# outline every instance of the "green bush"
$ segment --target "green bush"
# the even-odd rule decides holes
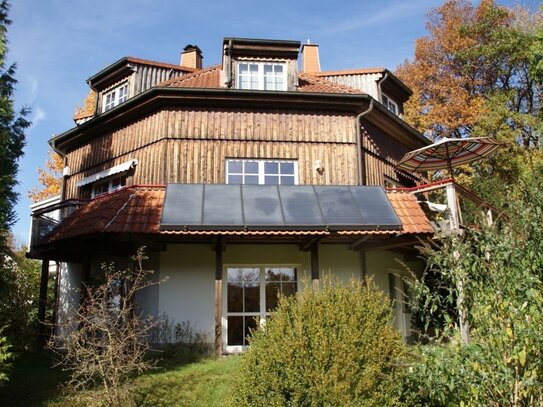
[[[392,326],[392,312],[389,299],[370,282],[366,285],[353,281],[349,286],[335,285],[326,280],[319,291],[305,290],[293,297],[280,299],[279,305],[264,327],[253,332],[250,341],[250,348],[242,357],[238,380],[233,390],[232,406],[371,406],[396,405],[391,395],[396,376],[401,372],[400,362],[406,352],[399,333]]]

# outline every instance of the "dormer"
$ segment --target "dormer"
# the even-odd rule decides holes
[[[221,74],[223,86],[228,88],[250,90],[281,91],[295,91],[298,83],[297,78],[297,62],[300,45],[299,41],[236,38],[224,38],[223,47],[222,70]]]
[[[145,60],[129,57],[124,57],[89,78],[87,82],[92,91],[96,92],[96,99],[95,114],[102,114],[116,107],[124,102],[163,81],[177,77],[187,73],[193,72],[198,68],[195,66],[185,66]],[[197,54],[200,61],[202,57],[199,48],[195,46],[187,46],[183,52],[182,63],[186,60],[188,55]],[[198,62],[198,58],[194,58],[195,64]],[[78,124],[77,118],[74,118]]]
[[[403,105],[409,98],[412,94],[411,90],[389,70],[382,68],[370,68],[368,69],[357,69],[334,71],[330,71],[314,72],[313,74],[339,84],[360,90],[368,94],[381,103],[392,113],[401,117],[403,114]]]

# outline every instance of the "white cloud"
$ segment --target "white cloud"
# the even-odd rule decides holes
[[[29,129],[29,130],[34,128],[35,127],[41,122],[46,119],[46,114],[44,110],[39,106],[35,106],[32,110],[32,116],[30,120],[32,123]]]

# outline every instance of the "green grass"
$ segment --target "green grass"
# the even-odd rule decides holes
[[[129,384],[138,406],[189,406],[193,407],[204,406],[224,406],[229,390],[234,380],[234,373],[239,367],[239,357],[232,356],[215,359],[208,359],[188,364],[171,361],[162,363],[158,369],[137,377]],[[90,405],[97,402],[96,392],[90,391],[80,392],[74,396],[62,396],[59,386],[68,376],[58,368],[50,368],[54,364],[52,357],[48,353],[38,354],[21,354],[14,362],[9,382],[0,387],[0,406],[26,406],[71,407],[75,405]]]
[[[189,406],[193,407],[224,406],[230,388],[234,381],[233,374],[237,369],[239,364],[239,357],[227,357],[213,360],[205,360],[200,362],[168,369],[164,372],[147,374],[139,377],[134,383],[137,389],[137,404],[143,406]]]

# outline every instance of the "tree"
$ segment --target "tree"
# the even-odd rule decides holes
[[[446,297],[428,289],[425,276],[422,281],[412,283],[412,292],[417,300],[412,307],[422,315],[426,315],[426,322],[431,325],[438,321],[445,321],[432,344],[422,347],[419,362],[414,364],[411,375],[406,379],[408,391],[404,389],[404,394],[416,394],[419,405],[447,406],[454,405],[495,406],[540,406],[543,402],[543,206],[540,196],[543,186],[542,173],[538,172],[526,180],[519,180],[519,188],[510,194],[509,218],[481,230],[466,230],[463,235],[445,238],[440,246],[426,251],[429,267],[442,276],[442,281],[448,288]],[[471,330],[471,341],[468,346],[460,342],[456,313],[447,311],[455,307],[459,293],[454,282],[463,279]]]
[[[506,146],[490,160],[486,160],[471,166],[475,171],[466,178],[467,186],[471,186],[490,199],[495,198],[496,190],[492,191],[495,186],[514,183],[518,176],[531,170],[541,163],[542,103],[543,91],[534,74],[538,55],[534,50],[538,43],[538,30],[543,29],[543,16],[541,11],[532,13],[521,7],[508,8],[495,5],[492,0],[483,0],[476,7],[468,0],[449,0],[442,6],[430,12],[427,24],[428,35],[416,40],[414,60],[406,62],[398,67],[396,74],[414,90],[414,95],[406,105],[406,120],[432,138],[453,137],[494,136]],[[493,178],[490,186],[481,185],[478,181],[487,181]]]
[[[14,64],[6,67],[7,45],[7,27],[11,22],[8,18],[9,4],[7,0],[1,0],[0,5],[0,249],[4,252],[6,245],[7,232],[16,220],[14,209],[18,196],[15,190],[17,183],[16,177],[18,172],[18,160],[23,154],[23,148],[25,144],[25,129],[29,127],[30,123],[26,118],[30,110],[24,108],[17,114],[14,109],[13,96],[14,88],[17,82],[14,77],[16,68]],[[0,265],[4,260],[0,255]]]
[[[4,262],[4,266],[0,275],[0,327],[4,327],[3,335],[5,335],[15,350],[30,349],[35,338],[35,331],[37,324],[37,309],[40,281],[41,266],[39,261],[26,258],[27,248],[23,246],[16,250],[12,250],[10,256]]]
[[[132,396],[125,385],[126,380],[133,374],[140,373],[152,366],[151,360],[143,358],[149,349],[148,338],[157,321],[150,318],[143,318],[138,312],[135,301],[137,293],[154,283],[147,279],[153,271],[143,270],[143,262],[146,258],[142,247],[133,258],[135,265],[134,269],[118,270],[111,264],[103,264],[104,280],[99,284],[86,286],[82,292],[83,300],[82,305],[75,312],[75,316],[60,328],[62,333],[50,341],[50,347],[59,353],[61,365],[70,372],[69,385],[75,389],[79,389],[97,386],[101,388],[109,406],[124,406],[132,403]]]
[[[28,193],[28,197],[34,202],[38,202],[43,200],[60,194],[61,186],[61,181],[63,166],[63,161],[61,156],[55,152],[50,150],[48,159],[45,164],[45,168],[38,167],[37,171],[39,183],[41,184],[41,188],[33,187]]]

